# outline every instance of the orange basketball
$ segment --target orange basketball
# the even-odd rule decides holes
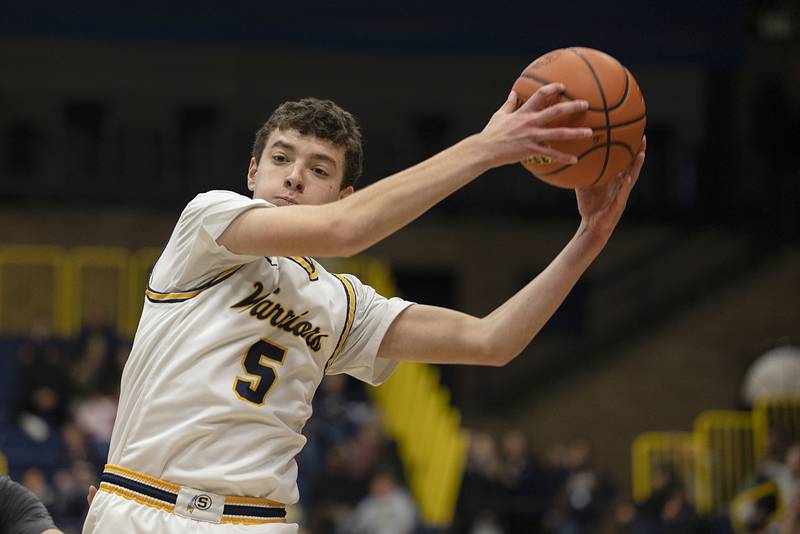
[[[637,82],[631,73],[613,57],[600,51],[588,48],[574,47],[552,51],[538,58],[525,69],[513,85],[513,90],[525,101],[538,89],[550,83],[562,82],[566,88],[559,101],[581,99],[589,102],[588,110],[570,115],[563,119],[549,124],[549,126],[588,127],[594,131],[592,138],[550,142],[549,146],[562,152],[575,155],[579,161],[572,165],[557,161],[545,156],[535,155],[523,161],[523,166],[544,182],[564,188],[585,187],[605,182],[617,174],[631,163],[641,145],[646,121],[645,103]]]

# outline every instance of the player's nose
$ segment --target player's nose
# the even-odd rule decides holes
[[[294,165],[289,175],[287,175],[284,181],[284,186],[288,189],[295,190],[302,193],[304,185],[303,182],[302,175],[299,169],[299,165]]]

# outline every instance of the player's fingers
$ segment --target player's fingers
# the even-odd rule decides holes
[[[538,136],[539,139],[544,140],[561,140],[582,139],[587,138],[592,136],[593,132],[592,128],[569,128],[559,127],[557,128],[546,128],[542,129]]]
[[[563,83],[552,83],[540,87],[526,102],[523,106],[524,107],[533,111],[540,111],[553,104],[555,98],[556,98],[565,91],[565,87]]]
[[[503,113],[512,113],[517,109],[518,97],[514,91],[512,90],[505,101],[495,114],[495,115]]]
[[[575,156],[561,152],[544,145],[536,144],[531,151],[531,156],[529,156],[528,160],[532,160],[538,157],[544,156],[556,161],[558,161],[569,164],[575,164],[579,160]]]
[[[631,166],[627,181],[632,185],[637,181],[643,165],[646,155],[646,137],[642,140],[642,145],[638,153],[637,153]]]
[[[98,490],[95,486],[91,485],[90,485],[88,490],[87,499],[88,504],[91,505],[93,499]]]
[[[620,211],[624,209],[627,203],[629,196],[637,182],[645,158],[644,143],[643,141],[643,146],[637,154],[633,162],[624,172],[620,174],[618,181],[619,187],[615,197],[615,201]]]
[[[538,112],[535,121],[537,125],[545,125],[561,117],[579,112],[582,112],[588,109],[588,102],[584,100],[575,100],[573,101],[563,102],[556,104]]]

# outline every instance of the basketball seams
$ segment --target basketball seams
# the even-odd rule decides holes
[[[624,104],[630,89],[630,73],[625,67],[620,64],[620,67],[623,69],[623,73],[625,77],[625,84],[622,96],[618,102],[612,106],[607,108],[609,112],[615,110]],[[539,83],[543,86],[552,83],[554,83],[530,74],[526,72],[522,72],[519,77]],[[561,95],[568,100],[573,101],[577,98],[571,95],[566,91]],[[595,108],[589,107],[586,111],[605,111],[601,108]]]
[[[630,120],[619,123],[609,125],[609,128],[612,129],[631,125],[646,119],[646,114],[645,114]],[[606,129],[606,127],[592,127],[592,131]]]
[[[623,69],[623,73],[625,77],[625,85],[623,93],[618,103],[608,108],[607,108],[609,112],[615,110],[624,104],[628,95],[630,82],[630,77],[629,73],[625,67],[620,64],[621,68]]]
[[[603,165],[597,179],[591,184],[593,185],[599,182],[602,178],[606,170],[608,163],[610,152],[611,134],[609,115],[605,93],[604,89],[596,72],[590,62],[574,48],[569,48],[568,50],[578,56],[586,65],[589,69],[597,85],[603,104],[603,110],[605,115],[606,129],[606,150]]]
[[[539,78],[523,72],[519,77],[536,82],[543,86],[555,82],[550,82],[541,78]],[[560,95],[568,100],[573,101],[577,99],[566,91]],[[605,111],[601,108],[594,108],[590,107],[586,109],[589,111],[600,112]]]

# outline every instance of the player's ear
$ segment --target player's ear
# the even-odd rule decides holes
[[[255,158],[251,157],[248,170],[247,177],[247,186],[249,191],[255,191],[255,175],[257,171],[258,164]]]
[[[351,185],[339,191],[338,199],[340,200],[350,195],[354,192],[354,189],[352,185]]]

